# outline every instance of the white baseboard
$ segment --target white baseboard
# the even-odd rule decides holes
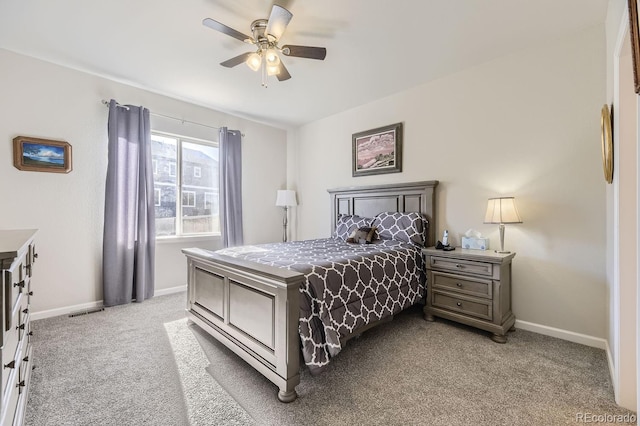
[[[617,375],[615,372],[615,366],[613,358],[610,347],[607,340],[606,342],[605,340],[606,347],[605,351],[606,351],[607,358],[611,380],[614,391],[614,395],[616,396],[616,401],[617,399]]]
[[[188,290],[187,289],[187,285],[185,283],[185,285],[174,287],[164,289],[160,289],[155,291],[154,296],[160,296],[177,293]]]
[[[103,300],[92,302],[48,310],[31,313],[31,320],[36,320],[65,315],[102,308],[103,306]],[[154,296],[162,296],[186,291],[187,287],[188,286],[184,285],[175,287],[157,290],[154,292]]]
[[[538,324],[519,320],[516,320],[515,327],[521,329],[573,342],[601,349],[606,350],[608,349],[607,341],[604,339],[579,333]]]
[[[103,306],[103,301],[102,300],[93,302],[70,306],[48,310],[36,312],[31,313],[31,320],[36,320],[59,316],[79,312],[102,308]]]

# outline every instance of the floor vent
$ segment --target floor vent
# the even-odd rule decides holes
[[[98,312],[104,311],[104,309],[102,306],[101,308],[97,308],[93,309],[80,311],[73,313],[69,314],[68,317],[70,317],[70,318],[79,316],[86,315]]]

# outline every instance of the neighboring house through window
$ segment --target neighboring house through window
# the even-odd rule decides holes
[[[212,235],[220,234],[219,211],[219,185],[218,146],[216,142],[152,131],[152,156],[154,164],[154,186],[156,226],[156,237],[170,237],[207,234]]]

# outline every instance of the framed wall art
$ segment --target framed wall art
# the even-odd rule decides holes
[[[608,104],[605,104],[601,110],[601,137],[602,155],[604,176],[607,183],[611,184],[613,179],[613,158],[612,125],[612,112],[610,113]]]
[[[403,127],[402,123],[398,123],[386,126],[353,134],[352,137],[352,174],[354,177],[359,176],[401,172],[402,170],[402,137]]]
[[[27,171],[63,173],[69,173],[72,169],[72,151],[69,142],[19,136],[13,139],[14,166],[20,170]]]
[[[640,94],[640,23],[638,14],[639,4],[638,6],[639,0],[628,0],[628,4],[630,24],[630,38],[632,50],[632,57],[635,93]]]

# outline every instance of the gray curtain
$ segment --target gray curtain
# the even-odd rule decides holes
[[[219,129],[220,193],[220,217],[223,241],[223,246],[226,247],[238,246],[243,244],[242,210],[242,172],[241,149],[241,132],[236,130],[228,130],[225,126]]]
[[[133,301],[140,302],[153,296],[154,292],[155,228],[153,177],[149,110],[142,107],[119,105],[112,99],[109,104],[108,133],[108,163],[106,185],[103,249],[103,282],[104,306],[110,306],[124,304]]]

